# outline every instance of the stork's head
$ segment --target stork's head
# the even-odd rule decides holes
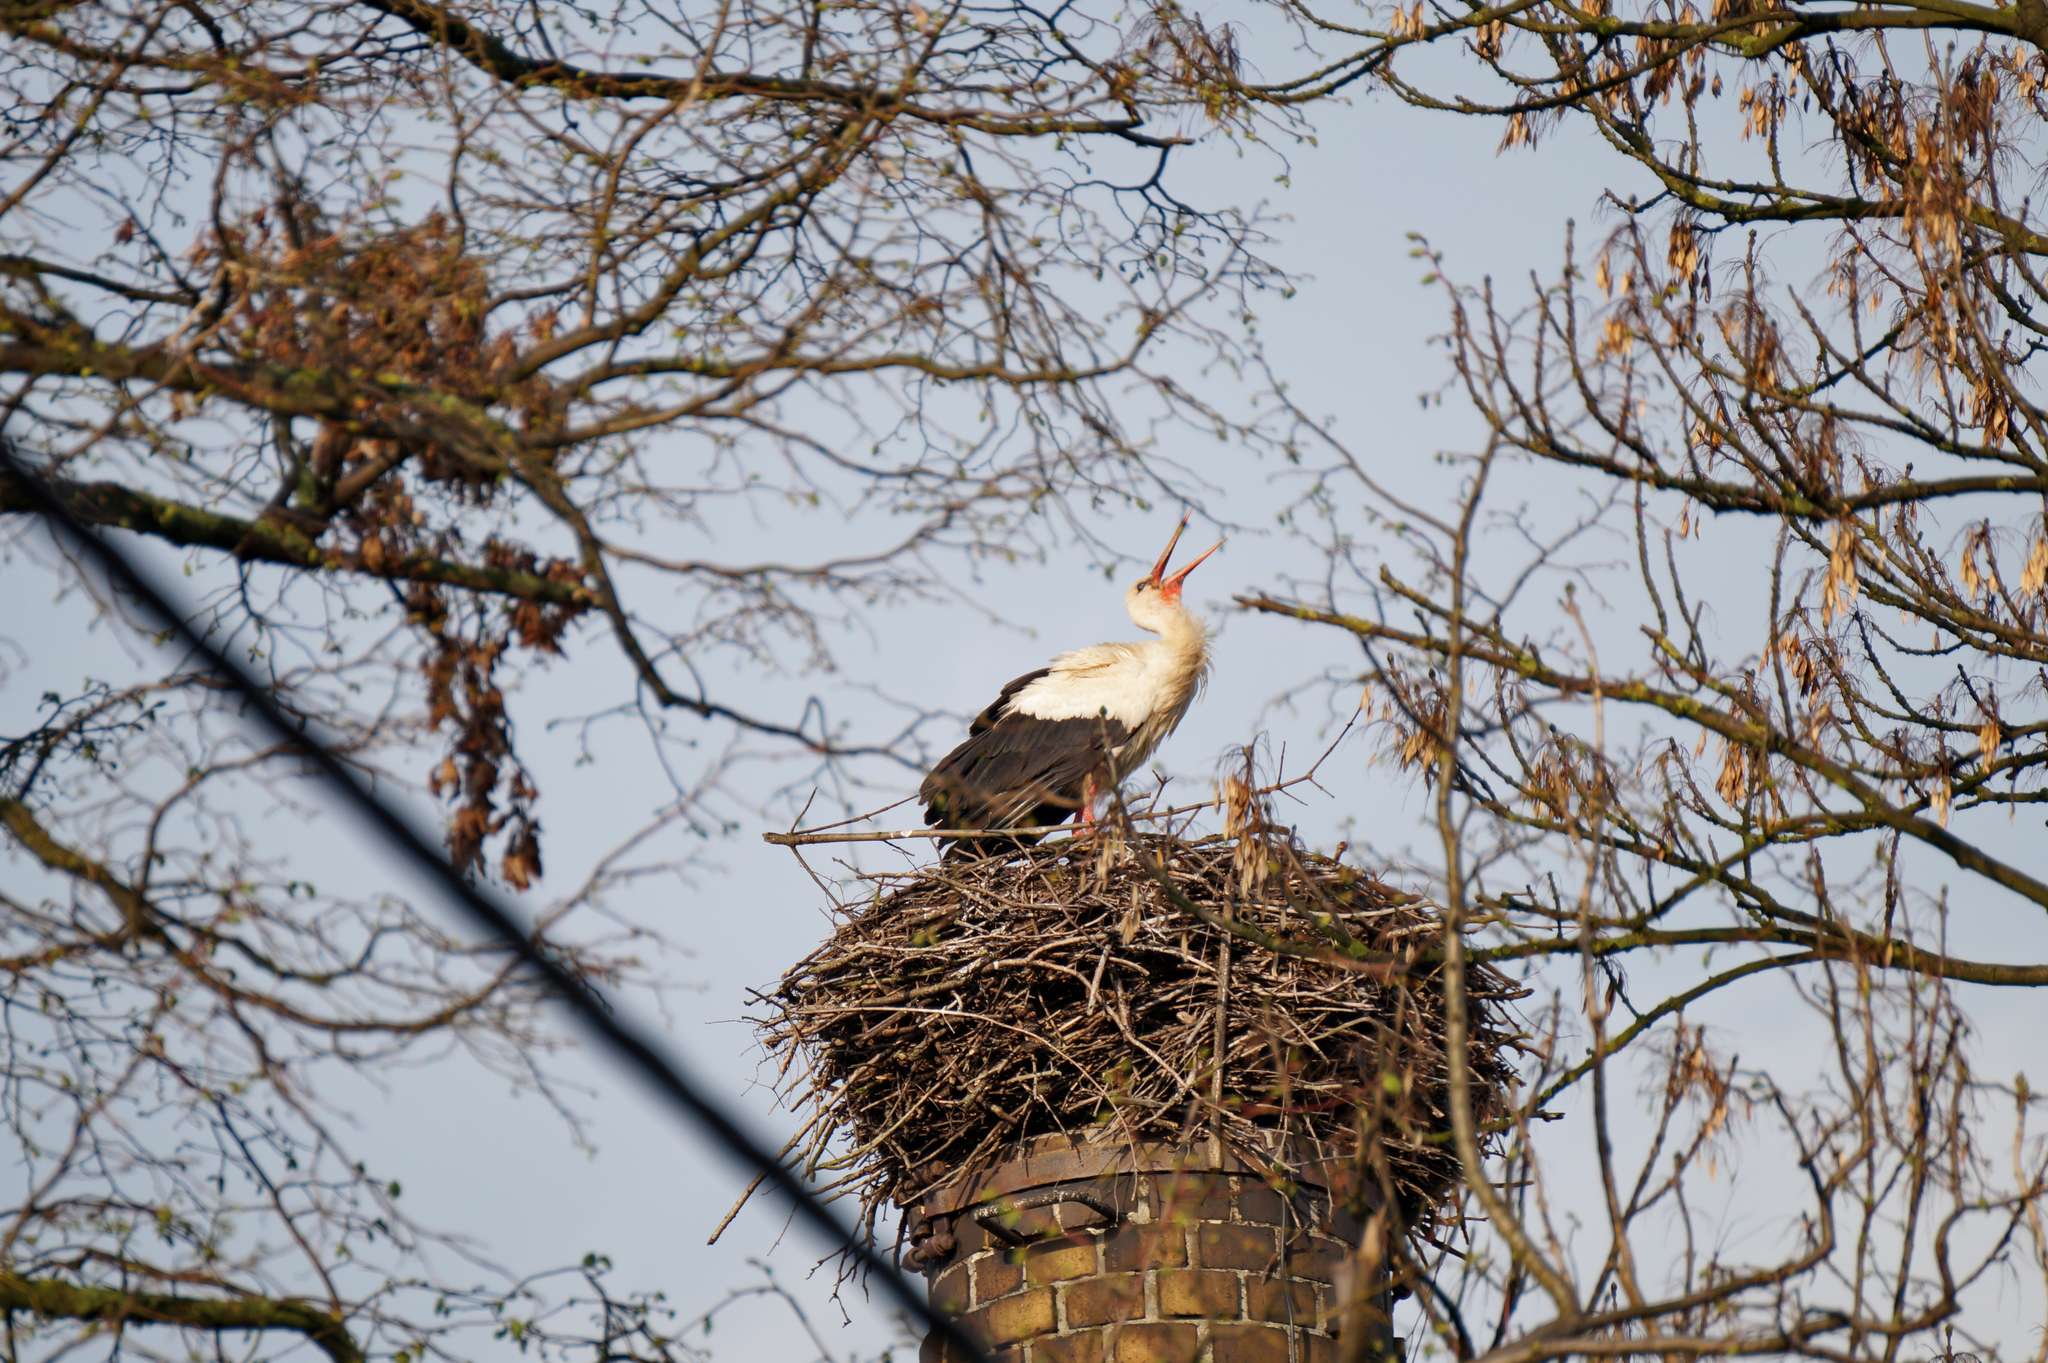
[[[1175,548],[1188,523],[1188,516],[1184,515],[1150,573],[1132,586],[1126,593],[1126,608],[1133,622],[1152,633],[1165,634],[1175,625],[1187,619],[1187,614],[1181,602],[1182,589],[1187,576],[1223,544],[1221,540],[1168,577],[1166,570]]]

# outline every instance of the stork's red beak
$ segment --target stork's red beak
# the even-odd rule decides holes
[[[1189,574],[1223,545],[1224,541],[1220,540],[1181,568],[1170,577],[1165,576],[1165,571],[1180,538],[1189,523],[1190,514],[1184,514],[1168,543],[1156,562],[1150,578],[1168,599],[1177,598]]]

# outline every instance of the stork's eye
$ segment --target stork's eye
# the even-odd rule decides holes
[[[1151,590],[1152,584],[1149,579],[1143,579],[1136,584],[1135,590],[1142,592]]]

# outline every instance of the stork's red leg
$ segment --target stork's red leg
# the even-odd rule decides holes
[[[1098,792],[1094,776],[1090,774],[1084,777],[1083,791],[1080,807],[1080,821],[1084,829],[1091,831],[1096,819],[1094,807]]]

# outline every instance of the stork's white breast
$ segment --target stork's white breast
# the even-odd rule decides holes
[[[1010,704],[1014,712],[1042,719],[1075,719],[1108,716],[1134,731],[1146,722],[1165,699],[1166,683],[1145,645],[1105,644],[1066,653],[1053,660],[1047,674],[1018,691]]]

